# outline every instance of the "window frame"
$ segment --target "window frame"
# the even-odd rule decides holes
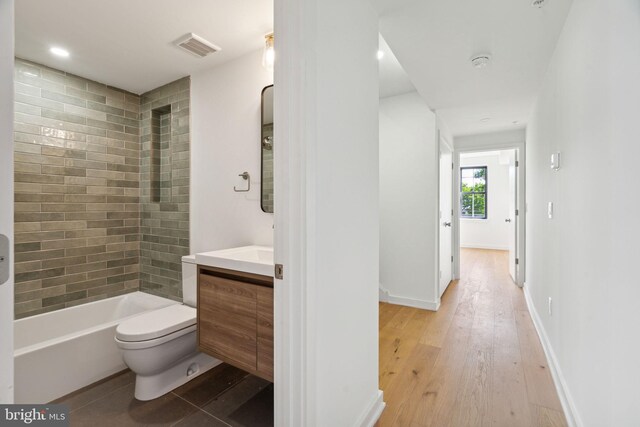
[[[459,214],[461,219],[480,220],[488,220],[488,168],[487,164],[482,166],[460,166],[459,176],[460,182],[459,193],[460,191],[460,209]],[[466,169],[484,169],[485,188],[484,192],[477,192],[473,191],[469,192],[462,191],[463,181],[462,171]],[[462,210],[463,206],[462,199],[465,194],[476,195],[484,195],[485,201],[484,217],[474,216],[468,216],[464,215]]]

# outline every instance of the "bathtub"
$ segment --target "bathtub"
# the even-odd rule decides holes
[[[114,339],[116,326],[122,321],[145,312],[177,303],[171,300],[140,292],[127,294],[14,321],[15,367],[15,403],[47,403],[120,371],[126,368]]]

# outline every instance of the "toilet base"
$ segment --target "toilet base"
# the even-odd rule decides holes
[[[219,360],[200,352],[196,352],[186,357],[167,370],[154,375],[145,376],[141,375],[136,375],[135,390],[135,398],[142,401],[148,401],[159,397],[171,391],[213,368],[223,362]]]

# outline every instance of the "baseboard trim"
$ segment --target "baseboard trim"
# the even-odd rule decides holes
[[[440,306],[440,302],[434,302],[403,297],[400,297],[389,294],[386,302],[393,304],[400,305],[433,311],[437,311]]]
[[[379,286],[379,301],[382,302],[388,302],[389,298],[389,291],[381,286]]]
[[[360,419],[355,425],[363,427],[372,427],[376,424],[380,417],[386,405],[386,404],[383,400],[383,391],[379,389],[377,394],[369,406]]]
[[[461,249],[462,248],[479,249],[496,250],[500,250],[507,251],[510,249],[508,247],[502,246],[493,245],[473,244],[460,244]]]
[[[570,393],[554,352],[543,325],[538,313],[533,303],[527,284],[525,283],[523,286],[526,303],[534,325],[541,342],[545,354],[549,363],[550,368],[553,380],[569,427],[583,427],[584,425],[579,417],[577,409]]]
[[[381,285],[379,285],[379,301],[392,304],[399,305],[428,310],[433,311],[437,311],[440,306],[440,301],[436,302],[429,301],[397,296],[390,293],[388,289],[385,288]]]

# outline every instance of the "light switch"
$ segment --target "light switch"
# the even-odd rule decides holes
[[[553,202],[548,202],[548,210],[547,215],[548,213],[548,218],[551,219],[553,218],[554,210],[553,206]]]
[[[550,164],[551,169],[556,171],[559,170],[560,166],[560,152],[556,152],[551,155]]]

